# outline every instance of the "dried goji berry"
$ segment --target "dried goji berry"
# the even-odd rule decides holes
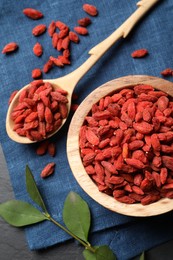
[[[31,8],[25,8],[24,10],[23,8],[23,13],[28,17],[35,20],[39,19],[43,17],[43,13],[35,9]]]
[[[85,27],[77,26],[75,28],[74,26],[74,31],[81,35],[87,35],[88,33],[88,31]]]
[[[11,43],[6,44],[3,49],[2,51],[2,55],[3,54],[9,53],[14,51],[18,48],[18,44],[15,42],[9,42]]]
[[[44,73],[48,73],[53,66],[53,61],[49,59],[44,65],[43,67],[43,71]]]
[[[99,143],[99,138],[89,127],[86,131],[86,137],[89,142],[93,145],[98,145]]]
[[[67,36],[68,36],[69,30],[70,29],[66,26],[64,29],[60,30],[59,35],[58,33],[59,37],[59,38],[63,38]]]
[[[58,58],[64,65],[66,65],[69,64],[67,65],[71,64],[71,63],[68,57],[66,57],[63,55],[59,55]]]
[[[55,22],[56,27],[60,30],[62,30],[68,27],[66,24],[61,21],[59,21],[59,20]]]
[[[124,203],[131,204],[135,203],[135,200],[132,198],[126,195],[121,197],[116,198],[117,201]]]
[[[173,171],[173,161],[171,156],[162,156],[163,165],[166,165],[164,166],[172,171]]]
[[[58,33],[54,32],[56,33],[53,33],[52,38],[52,44],[55,49],[57,48],[57,45],[59,37]]]
[[[34,46],[33,48],[33,52],[36,56],[40,57],[43,53],[43,48],[41,44],[37,42]]]
[[[153,129],[153,125],[143,121],[144,122],[134,123],[133,124],[134,129],[143,134],[149,134],[151,133]]]
[[[49,144],[48,140],[46,140],[40,143],[39,144],[36,150],[37,155],[43,155],[47,152],[48,144]]]
[[[53,35],[56,29],[56,26],[55,21],[53,21],[49,24],[48,29],[48,33],[50,37],[53,37]]]
[[[83,10],[88,14],[92,16],[96,16],[98,14],[98,10],[97,10],[96,6],[89,4],[85,3],[87,4],[83,4]]]
[[[132,158],[126,158],[125,160],[127,164],[132,166],[138,169],[141,169],[145,167],[145,166],[140,160]]]
[[[80,26],[84,26],[85,27],[89,25],[90,23],[91,25],[91,19],[89,17],[85,17],[83,18],[82,18],[77,21]]]
[[[173,74],[173,69],[171,68],[167,68],[160,72],[161,74],[162,75],[166,77],[167,76],[172,76]]]
[[[145,57],[148,53],[148,50],[146,49],[140,49],[133,51],[131,54],[131,56],[134,58],[141,58]]]
[[[51,175],[51,173],[52,175],[55,169],[55,164],[56,163],[52,162],[50,163],[49,163],[45,166],[40,175],[42,178],[45,178]]]
[[[51,142],[48,144],[48,150],[49,156],[50,154],[53,158],[55,155],[56,151],[56,147],[55,143]]]
[[[42,34],[46,31],[46,25],[44,24],[40,24],[36,26],[32,29],[32,33],[34,36],[38,36]]]
[[[53,62],[53,64],[59,67],[63,67],[64,65],[61,61],[61,60],[52,56],[51,55],[49,59]]]
[[[42,75],[41,69],[37,68],[33,70],[32,71],[32,78],[37,79],[35,78],[40,78]]]
[[[70,41],[69,36],[66,36],[62,41],[62,47],[64,50],[69,48]]]
[[[141,200],[141,204],[143,205],[147,205],[159,200],[160,198],[160,196],[159,195],[155,195],[149,194],[147,195],[143,198]]]

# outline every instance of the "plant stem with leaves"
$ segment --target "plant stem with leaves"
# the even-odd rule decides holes
[[[0,216],[11,225],[17,227],[21,227],[34,224],[40,222],[47,220],[50,221],[63,230],[80,243],[86,248],[83,252],[83,255],[86,260],[101,260],[105,259],[110,260],[115,260],[116,258],[113,253],[107,245],[99,246],[92,246],[88,241],[88,235],[90,227],[91,221],[90,211],[87,204],[78,194],[74,192],[70,192],[66,198],[64,205],[63,212],[63,220],[66,226],[65,227],[55,220],[49,213],[46,207],[42,197],[38,189],[35,181],[31,171],[27,165],[26,168],[26,186],[27,190],[32,200],[42,209],[39,210],[29,203],[18,200],[11,200],[4,203],[0,204]]]

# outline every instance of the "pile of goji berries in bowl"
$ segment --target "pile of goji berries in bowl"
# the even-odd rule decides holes
[[[67,144],[67,151],[69,163],[75,178],[83,189],[96,201],[105,207],[113,211],[127,215],[136,216],[149,216],[161,214],[172,210],[173,206],[173,83],[157,77],[135,75],[120,78],[110,81],[96,89],[84,100],[75,113],[72,119],[69,130]]]

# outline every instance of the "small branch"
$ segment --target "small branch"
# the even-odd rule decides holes
[[[46,215],[51,222],[52,222],[67,233],[75,239],[80,243],[87,249],[93,253],[95,253],[95,249],[91,246],[89,242],[87,243],[85,242],[75,235],[70,231],[66,228],[56,221],[49,215],[49,217]]]

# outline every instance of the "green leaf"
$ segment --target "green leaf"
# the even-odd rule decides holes
[[[63,213],[63,219],[65,224],[70,231],[78,237],[84,241],[87,242],[88,234],[90,226],[91,219],[90,215],[90,211],[88,206],[86,202],[76,193],[74,192],[70,192],[67,197],[64,204]]]
[[[0,204],[0,216],[7,222],[11,225],[16,227],[20,227],[28,225],[37,223],[42,221],[47,220],[47,217],[45,216],[38,210],[31,205],[29,203],[18,200],[11,200],[4,203]]]
[[[96,260],[97,258],[96,259],[96,254],[92,252],[87,249],[86,248],[83,252],[83,257],[84,255],[85,260]]]
[[[47,213],[47,210],[43,200],[40,193],[38,189],[32,173],[29,167],[26,164],[26,185],[27,191],[34,202],[38,205],[43,209],[43,211]]]
[[[145,260],[145,256],[143,251],[142,254],[140,256],[139,260]]]
[[[102,245],[104,246],[95,247],[96,249],[95,253],[93,253],[87,249],[86,248],[83,252],[83,254],[86,260],[106,260],[104,259],[109,260],[116,260],[116,257],[111,250],[107,245]]]

